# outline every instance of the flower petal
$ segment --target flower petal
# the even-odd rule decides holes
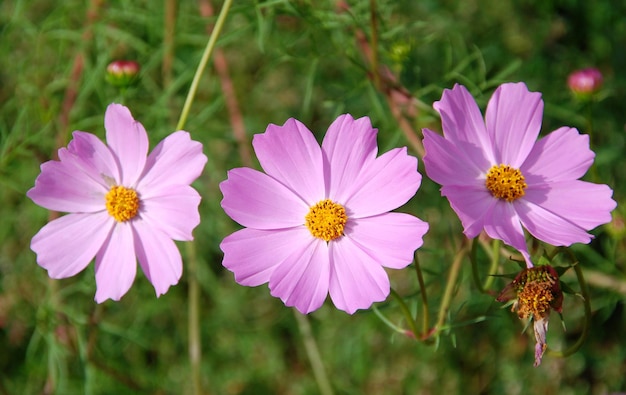
[[[137,265],[134,244],[134,237],[130,222],[129,221],[121,223],[116,222],[109,236],[96,256],[95,272],[97,289],[95,299],[98,304],[110,299],[117,301],[129,290],[135,278]]]
[[[147,195],[148,191],[151,193],[169,188],[172,185],[189,185],[199,177],[207,161],[207,157],[202,153],[202,144],[191,139],[189,133],[184,131],[178,131],[169,135],[156,146],[147,158],[144,172],[136,188],[141,191],[143,195]]]
[[[488,133],[494,145],[496,164],[505,164],[519,169],[533,147],[541,129],[543,110],[543,103],[540,92],[529,92],[524,83],[506,83],[499,86],[492,96],[488,104],[485,118]]]
[[[234,273],[236,282],[245,286],[257,286],[270,281],[270,277],[276,267],[296,252],[305,250],[312,240],[312,236],[306,228],[302,227],[274,230],[260,230],[245,228],[225,237],[220,246],[224,254],[222,265]]]
[[[171,239],[188,241],[193,239],[192,231],[200,222],[200,217],[198,208],[201,198],[197,191],[189,185],[172,185],[166,190],[162,190],[160,195],[146,198],[142,195],[139,215],[144,220],[153,228],[161,230]]]
[[[442,185],[455,185],[464,186],[475,185],[477,179],[484,178],[489,168],[492,166],[488,160],[485,152],[474,146],[467,145],[463,145],[463,149],[459,146],[428,129],[423,129],[424,138],[423,142],[426,154],[423,159],[426,172],[429,178]]]
[[[134,187],[144,169],[148,147],[148,139],[147,134],[143,126],[133,118],[129,110],[125,106],[118,104],[110,104],[107,108],[104,121],[106,132],[107,143],[117,158],[121,172],[121,179],[119,180],[122,185],[129,187]]]
[[[566,180],[575,180],[583,176],[592,164],[595,156],[594,152],[589,149],[589,136],[579,134],[575,128],[561,127],[537,141],[520,169],[525,178],[528,185],[546,184]]]
[[[320,239],[310,238],[307,245],[302,245],[283,261],[276,266],[270,277],[269,286],[272,296],[279,297],[286,305],[295,307],[300,313],[307,314],[317,309],[322,305],[328,294],[329,284],[329,256],[327,243]]]
[[[375,302],[385,301],[390,291],[390,284],[387,274],[379,262],[372,257],[350,238],[344,237],[330,243],[331,264],[330,285],[329,291],[332,300],[337,308],[352,314],[358,309],[367,309]]]
[[[495,239],[500,239],[505,243],[517,249],[524,257],[529,265],[531,265],[528,250],[525,239],[523,230],[518,213],[520,205],[520,200],[511,203],[501,200],[496,200],[496,202],[485,215],[485,230],[488,236]]]
[[[368,163],[360,174],[355,176],[350,185],[345,188],[345,204],[349,217],[358,218],[381,214],[397,208],[414,196],[421,182],[421,176],[417,170],[417,158],[407,155],[406,147],[391,150],[372,161]]]
[[[409,214],[399,213],[386,213],[381,215],[349,221],[345,230],[345,237],[352,239],[354,243],[367,253],[383,266],[395,269],[401,269],[412,263],[414,251],[423,244],[422,238],[429,228],[427,223]]]
[[[482,184],[474,186],[445,186],[441,188],[442,195],[447,197],[451,206],[461,221],[464,228],[464,234],[469,238],[476,237],[484,229],[485,223],[485,216],[497,201]]]
[[[441,100],[434,103],[433,106],[439,113],[441,117],[444,137],[457,147],[462,152],[466,152],[469,157],[482,169],[487,169],[496,162],[493,153],[493,143],[488,135],[482,115],[474,99],[465,87],[456,83],[452,90],[444,90]]]
[[[260,164],[266,173],[293,191],[299,196],[310,206],[325,198],[325,194],[323,166],[321,149],[314,136],[301,122],[291,118],[282,126],[270,124],[264,133],[254,135],[252,143]]]
[[[377,157],[377,145],[376,141],[377,129],[372,128],[369,117],[364,117],[354,120],[351,115],[345,114],[338,117],[329,127],[322,144],[325,161],[325,174],[329,182],[326,196],[337,201],[346,201],[354,189],[351,186],[365,167]]]
[[[120,171],[117,164],[116,159],[110,149],[96,136],[90,133],[75,131],[73,134],[73,138],[68,144],[67,149],[62,148],[58,151],[58,155],[61,162],[73,162],[77,168],[86,173],[92,180],[109,188],[112,181],[116,182],[120,182]]]
[[[259,229],[275,229],[292,227],[304,224],[304,219],[310,208],[293,191],[266,174],[249,168],[237,168],[229,171],[227,180],[219,184],[224,197],[221,204],[226,213],[234,220],[244,226]]]
[[[176,245],[168,235],[144,221],[140,220],[133,221],[134,241],[134,245],[138,261],[144,273],[150,282],[153,284],[157,297],[166,293],[170,286],[177,284],[181,277],[182,273],[182,259],[179,251]]]
[[[48,271],[49,277],[57,279],[71,277],[83,270],[90,262],[103,245],[113,225],[113,219],[105,212],[92,214],[71,214],[63,216],[48,223],[32,238],[31,248],[37,255],[37,263]]]

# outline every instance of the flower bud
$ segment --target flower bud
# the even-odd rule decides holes
[[[570,74],[567,82],[570,89],[576,97],[583,99],[588,99],[601,88],[603,81],[603,77],[600,71],[595,68],[585,68],[587,69],[578,70]]]
[[[140,71],[140,66],[136,61],[121,60],[117,60],[110,63],[107,67],[107,73],[106,78],[108,82],[115,86],[122,87],[127,87],[134,83]]]

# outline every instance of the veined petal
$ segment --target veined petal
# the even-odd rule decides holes
[[[105,195],[108,191],[103,184],[98,183],[86,174],[82,169],[77,167],[75,162],[48,161],[41,165],[41,172],[35,181],[35,186],[27,192],[27,196],[38,205],[48,209],[63,212],[78,212],[91,213],[105,210]]]
[[[169,237],[175,240],[183,240],[188,241],[193,239],[192,231],[200,222],[200,218],[198,208],[201,198],[197,191],[189,185],[171,185],[168,189],[163,191],[157,196],[147,197],[141,196],[140,217],[153,228],[161,230]]]
[[[385,301],[390,291],[390,284],[387,274],[379,262],[371,256],[352,240],[345,236],[330,243],[330,263],[331,267],[329,292],[332,300],[337,308],[352,314],[359,309],[367,309],[375,302]]]
[[[249,168],[238,168],[228,171],[228,179],[219,184],[224,197],[221,204],[226,213],[234,220],[244,226],[259,229],[275,229],[292,227],[304,224],[309,208],[293,191],[266,174]]]
[[[372,128],[369,117],[364,117],[354,120],[351,115],[345,114],[338,117],[329,127],[322,144],[322,149],[324,156],[325,175],[327,182],[327,197],[337,201],[346,201],[353,190],[352,185],[364,168],[377,157],[377,145],[376,141],[377,129]]]
[[[476,237],[484,228],[486,215],[497,201],[483,185],[477,185],[475,186],[445,186],[441,188],[442,195],[447,197],[451,206],[461,221],[464,228],[464,234],[469,238]]]
[[[104,243],[113,225],[114,220],[105,212],[91,214],[68,214],[50,222],[41,229],[32,239],[31,248],[37,255],[37,263],[48,271],[49,277],[57,279],[71,277],[84,269],[91,261]]]
[[[490,138],[494,145],[496,164],[505,164],[519,169],[524,162],[533,147],[541,128],[543,111],[543,103],[540,92],[529,92],[524,83],[506,83],[499,86],[492,96],[488,104],[486,114],[486,125]]]
[[[412,263],[414,251],[423,244],[423,237],[429,227],[427,223],[411,215],[402,213],[386,213],[377,216],[352,220],[348,222],[345,231],[345,237],[352,239],[354,243],[367,253],[383,266],[395,269],[401,269]]]
[[[493,165],[487,158],[486,153],[476,146],[464,145],[462,149],[454,143],[427,129],[423,129],[424,138],[423,142],[426,154],[423,159],[426,172],[429,178],[442,185],[451,185],[466,186],[475,185],[477,180],[481,178],[484,180],[485,175],[489,169]]]
[[[505,243],[515,248],[529,261],[529,256],[523,230],[518,213],[520,205],[520,200],[511,203],[501,200],[496,200],[496,202],[486,214],[484,219],[485,223],[485,231],[490,238],[502,240]]]
[[[583,176],[592,164],[595,156],[594,152],[589,149],[589,136],[579,134],[575,128],[561,127],[537,141],[520,169],[529,186],[545,184],[568,180],[575,180]]]
[[[134,245],[137,258],[142,269],[149,281],[153,284],[157,297],[167,292],[170,286],[177,284],[182,274],[182,259],[179,251],[176,245],[169,236],[146,222],[140,219],[133,221],[132,226],[134,233]]]
[[[120,171],[116,159],[110,149],[96,136],[90,133],[75,131],[73,134],[73,138],[68,144],[67,149],[63,148],[59,149],[58,155],[61,162],[74,165],[87,175],[94,181],[104,186],[108,189],[112,182],[120,183]]]
[[[307,314],[319,308],[323,303],[328,293],[329,285],[329,256],[327,243],[319,239],[311,238],[308,245],[301,245],[301,247],[275,267],[270,277],[269,286],[272,296],[279,297],[286,305],[295,307],[300,313]]]
[[[270,277],[277,266],[296,253],[306,250],[313,238],[310,233],[304,226],[295,228],[275,230],[260,230],[245,228],[225,237],[220,246],[224,254],[222,265],[234,273],[236,282],[245,286],[257,286],[270,281]]]
[[[137,265],[134,244],[134,236],[130,221],[120,223],[116,222],[106,241],[96,256],[95,272],[97,289],[95,299],[98,304],[110,299],[117,301],[129,290],[135,278]]]
[[[310,206],[325,198],[323,166],[321,149],[312,133],[300,122],[291,118],[282,126],[270,124],[264,133],[254,135],[252,144],[259,160],[261,166],[266,173],[289,188]]]
[[[189,133],[185,131],[178,131],[169,135],[156,146],[147,158],[144,172],[137,186],[144,196],[148,193],[152,193],[163,190],[168,189],[173,185],[189,185],[199,177],[207,161],[207,157],[202,153],[202,144],[191,139]]]
[[[119,104],[112,104],[107,107],[104,121],[106,132],[107,143],[117,158],[121,172],[120,184],[129,187],[136,187],[136,183],[143,171],[146,161],[146,156],[148,152],[148,137],[143,125],[135,120],[128,109],[124,106]]]
[[[528,202],[523,205],[528,207],[537,206],[552,214],[566,219],[573,224],[586,230],[590,230],[598,226],[611,221],[611,211],[616,208],[617,203],[612,198],[613,191],[608,186],[578,180],[553,182],[549,186],[541,187],[529,186],[522,200]]]
[[[352,186],[345,187],[346,195],[345,205],[348,210],[348,216],[354,218],[361,218],[384,213],[397,208],[408,201],[416,192],[421,182],[421,176],[417,170],[417,158],[407,155],[406,147],[391,150],[370,162],[366,166],[352,181]],[[333,199],[342,202],[342,200],[331,195]]]
[[[568,246],[576,242],[588,244],[593,237],[580,227],[571,222],[566,219],[548,211],[539,206],[533,205],[526,200],[521,203],[517,210],[520,218],[524,226],[528,232],[538,239],[556,246]]]
[[[484,168],[485,164],[477,161],[486,158],[491,165],[495,163],[495,158],[493,154],[493,143],[488,135],[482,115],[474,99],[465,87],[456,83],[452,90],[444,89],[441,100],[434,103],[433,106],[439,113],[441,117],[444,136],[463,152],[468,152],[468,156],[472,157],[480,168]]]

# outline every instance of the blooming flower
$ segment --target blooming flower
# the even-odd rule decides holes
[[[536,341],[534,366],[538,366],[541,362],[544,353],[547,348],[546,336],[551,308],[561,314],[563,297],[560,287],[558,274],[554,268],[548,265],[544,265],[522,270],[511,283],[506,286],[497,298],[500,303],[514,300],[512,311],[516,311],[520,319],[532,319]]]
[[[47,224],[32,238],[31,249],[37,253],[37,261],[52,278],[64,278],[72,276],[83,270],[95,256],[95,273],[97,288],[95,299],[99,304],[108,299],[119,300],[128,290],[135,278],[137,261],[159,296],[179,281],[182,271],[181,256],[173,240],[193,240],[192,231],[199,223],[198,207],[201,197],[190,185],[200,174],[207,160],[200,143],[193,141],[186,131],[177,131],[160,142],[148,156],[148,137],[142,125],[134,120],[128,108],[118,104],[110,104],[105,115],[106,145],[93,134],[75,131],[67,148],[61,148],[58,152],[59,161],[49,161],[43,164],[34,186],[27,194],[35,203],[47,209],[70,213]]]
[[[393,149],[377,158],[376,132],[367,117],[355,120],[349,115],[342,115],[331,124],[320,148],[312,133],[299,121],[290,118],[283,126],[269,124],[265,133],[254,135],[253,146],[265,173],[248,168],[238,168],[228,171],[228,179],[219,184],[223,195],[222,206],[228,215],[246,228],[227,236],[220,245],[224,253],[223,265],[233,272],[238,283],[247,286],[257,286],[268,282],[272,296],[280,297],[287,306],[294,306],[304,314],[320,308],[329,293],[336,307],[351,314],[387,297],[390,291],[389,279],[383,267],[399,269],[410,264],[415,250],[422,245],[422,237],[428,229],[428,224],[409,214],[388,212],[407,202],[416,193],[422,178],[417,171],[417,159],[407,155],[406,148]]]
[[[585,69],[577,70],[568,76],[567,84],[571,91],[578,97],[583,98],[587,98],[600,89],[603,83],[603,77],[600,71],[595,68],[587,68]]]
[[[578,133],[575,128],[563,127],[536,141],[540,130],[543,105],[540,93],[529,92],[524,83],[508,83],[500,86],[489,101],[484,123],[477,105],[465,87],[457,85],[451,90],[444,91],[441,101],[435,102],[434,107],[441,115],[444,133],[443,137],[427,129],[424,130],[425,168],[429,177],[442,185],[441,192],[447,198],[463,224],[465,235],[470,238],[477,236],[483,228],[490,237],[502,240],[520,251],[531,266],[522,226],[538,239],[556,246],[567,246],[577,242],[588,243],[593,236],[586,232],[597,226],[611,221],[610,213],[616,206],[610,187],[579,180],[592,164],[595,155],[589,148],[589,137]]]

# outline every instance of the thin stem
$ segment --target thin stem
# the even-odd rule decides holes
[[[410,330],[417,339],[419,335],[417,330],[416,323],[407,305],[399,294],[391,287],[390,292],[391,296],[398,302],[405,317],[409,326]]]
[[[294,313],[298,326],[300,332],[303,338],[303,341],[307,355],[311,365],[321,395],[333,395],[333,391],[326,373],[317,345],[312,333],[310,324],[307,317],[294,309]]]
[[[422,298],[422,333],[427,333],[430,323],[429,322],[429,315],[428,302],[425,284],[418,257],[416,251],[414,260],[415,264],[415,268],[420,289]],[[417,315],[415,318],[415,322],[417,322]]]
[[[454,290],[464,256],[467,252],[467,246],[464,246],[456,255],[452,264],[441,304],[435,329],[438,331],[442,328],[446,318],[452,299]]]
[[[219,15],[214,29],[212,32],[193,79],[182,110],[176,129],[179,130],[183,129],[185,124],[192,104],[199,85],[199,82],[213,51],[217,39],[220,34],[230,7],[232,3],[232,0],[225,0]]]
[[[488,274],[486,278],[482,288],[483,288],[484,292],[488,291],[492,284],[495,278],[494,275],[498,267],[499,263],[500,254],[498,253],[502,244],[500,240],[494,239],[492,242],[492,249],[491,264],[489,268]]]

